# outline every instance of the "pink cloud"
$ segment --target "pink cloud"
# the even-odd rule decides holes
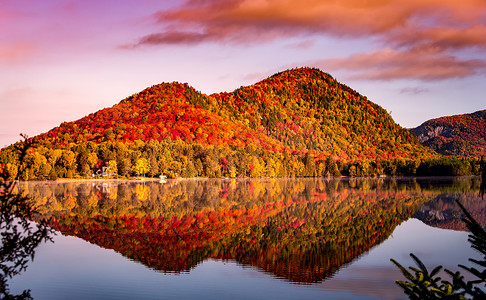
[[[382,50],[366,53],[357,54],[346,58],[335,58],[325,59],[315,63],[325,69],[340,70],[346,70],[352,73],[352,77],[356,79],[379,80],[408,79],[435,80],[439,80],[451,78],[462,78],[479,74],[485,74],[486,70],[486,61],[475,59],[462,59],[443,53],[440,49],[434,48],[416,48],[404,50],[396,50],[388,48]]]
[[[192,1],[175,8],[155,13],[152,17],[165,28],[156,35],[160,37],[172,37],[175,33],[187,37],[182,39],[174,38],[159,38],[159,42],[165,44],[182,42],[186,44],[191,36],[194,42],[215,41],[232,41],[237,42],[242,41],[241,34],[275,32],[270,37],[276,38],[313,33],[320,33],[338,36],[363,36],[389,34],[396,30],[405,33],[412,26],[416,28],[426,22],[433,21],[447,22],[450,26],[463,25],[464,23],[481,21],[486,10],[486,5],[484,1],[469,0],[459,1],[423,1],[413,0],[405,1],[397,0],[387,1],[383,0],[365,1],[356,0],[342,1],[296,0],[210,0],[206,1]],[[150,39],[142,38],[139,43],[153,43]],[[189,36],[189,32],[199,32]],[[208,39],[201,39],[202,34]],[[173,26],[164,27],[169,24]]]
[[[364,1],[360,0],[338,1],[304,0],[215,0],[197,1],[193,0],[174,8],[155,13],[151,17],[162,29],[158,32],[148,34],[125,48],[135,48],[147,45],[193,45],[203,43],[253,44],[295,37],[307,39],[311,36],[324,36],[338,38],[374,38],[385,50],[374,53],[359,54],[349,58],[338,58],[322,61],[327,65],[336,69],[347,69],[356,68],[360,77],[372,79],[415,78],[429,80],[437,80],[455,77],[465,77],[484,72],[484,61],[477,59],[461,59],[458,51],[486,48],[486,2],[482,0],[425,0],[376,0]],[[376,63],[371,65],[366,60]]]
[[[486,24],[475,24],[464,28],[439,27],[425,28],[416,28],[407,32],[401,32],[395,36],[389,37],[390,41],[397,44],[398,46],[407,47],[418,45],[426,45],[438,47],[445,49],[454,49],[477,48],[486,48]]]
[[[150,44],[154,45],[159,44],[195,44],[213,39],[212,35],[208,33],[187,32],[183,32],[171,31],[173,32],[161,33],[156,33],[145,36],[140,41],[141,44]]]
[[[13,44],[0,44],[0,63],[2,62],[13,63],[17,63],[22,61],[31,56],[34,51],[34,47],[32,45],[24,43],[17,43]]]
[[[306,40],[304,41],[290,45],[290,47],[300,49],[307,49],[313,47],[315,45],[315,41],[310,40]]]

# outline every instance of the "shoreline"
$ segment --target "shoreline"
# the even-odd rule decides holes
[[[481,175],[468,175],[464,176],[378,176],[356,177],[343,176],[317,177],[254,177],[256,178],[248,177],[243,177],[229,178],[225,177],[217,178],[200,177],[182,178],[159,178],[143,177],[121,178],[82,178],[68,179],[64,178],[55,180],[48,180],[16,181],[21,184],[30,183],[77,183],[81,182],[90,183],[120,182],[159,182],[163,183],[173,181],[186,181],[217,180],[257,180],[280,179],[306,179],[317,178],[333,180],[336,179],[343,180],[348,180],[355,179],[359,180],[368,179],[394,179],[398,180],[405,179],[443,179],[466,178],[477,178],[482,179]]]
[[[115,182],[147,182],[167,180],[167,179],[145,177],[143,178],[135,177],[130,179],[126,178],[87,178],[65,179],[67,178],[52,180],[48,180],[16,181],[23,184],[28,183],[70,183],[70,182],[74,183],[81,182],[92,183]]]

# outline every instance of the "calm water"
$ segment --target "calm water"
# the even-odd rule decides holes
[[[479,195],[480,180],[472,178],[456,179],[364,179],[358,180],[292,179],[238,180],[188,180],[160,182],[130,182],[30,183],[22,185],[22,189],[36,200],[42,215],[57,232],[53,243],[45,243],[38,247],[35,258],[26,271],[9,280],[11,294],[18,294],[29,288],[34,299],[323,299],[405,299],[403,292],[393,281],[403,278],[389,259],[394,258],[404,265],[411,265],[410,252],[417,254],[428,266],[440,265],[456,271],[458,264],[468,264],[468,257],[479,257],[469,246],[459,210],[453,199],[460,199],[482,224],[486,223],[486,205]]]

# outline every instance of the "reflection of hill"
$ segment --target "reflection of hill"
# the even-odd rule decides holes
[[[408,218],[412,211],[418,207],[418,197],[408,195],[398,200],[396,192],[374,192],[362,193],[355,191],[351,191],[342,197],[325,199],[318,201],[304,201],[287,207],[280,213],[266,219],[265,223],[252,227],[250,232],[241,232],[234,236],[227,237],[229,247],[224,247],[216,258],[231,258],[243,263],[253,265],[279,276],[295,282],[318,282],[332,275],[343,265],[348,263],[388,237],[396,226],[404,220]]]
[[[447,194],[441,194],[432,200],[423,205],[414,216],[430,226],[446,229],[466,231],[467,229],[462,219],[465,216],[455,201],[460,200],[477,221],[484,226],[486,225],[486,202],[482,200],[477,193],[472,193],[458,194],[451,193]]]
[[[438,194],[432,191],[424,191],[414,182],[401,182],[377,180],[336,180],[310,179],[306,180],[228,181],[186,181],[163,185],[124,184],[101,187],[89,185],[55,186],[54,190],[43,186],[29,186],[30,192],[43,205],[44,213],[54,227],[65,234],[77,236],[106,248],[112,249],[151,268],[167,272],[187,271],[206,258],[229,259],[254,266],[293,282],[318,282],[330,276],[340,268],[387,238],[398,224],[415,214],[421,204]]]

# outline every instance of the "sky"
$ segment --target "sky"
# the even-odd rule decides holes
[[[166,1],[144,0],[0,0],[0,148],[20,140],[20,132],[32,136],[45,132],[65,121],[73,121],[103,108],[113,106],[123,99],[148,87],[163,82],[183,82],[206,94],[230,91],[253,84],[278,72],[297,67],[314,67],[324,71],[386,109],[400,125],[407,128],[416,127],[428,119],[486,109],[484,90],[486,79],[486,0],[360,0],[335,1],[309,0],[171,0]]]

